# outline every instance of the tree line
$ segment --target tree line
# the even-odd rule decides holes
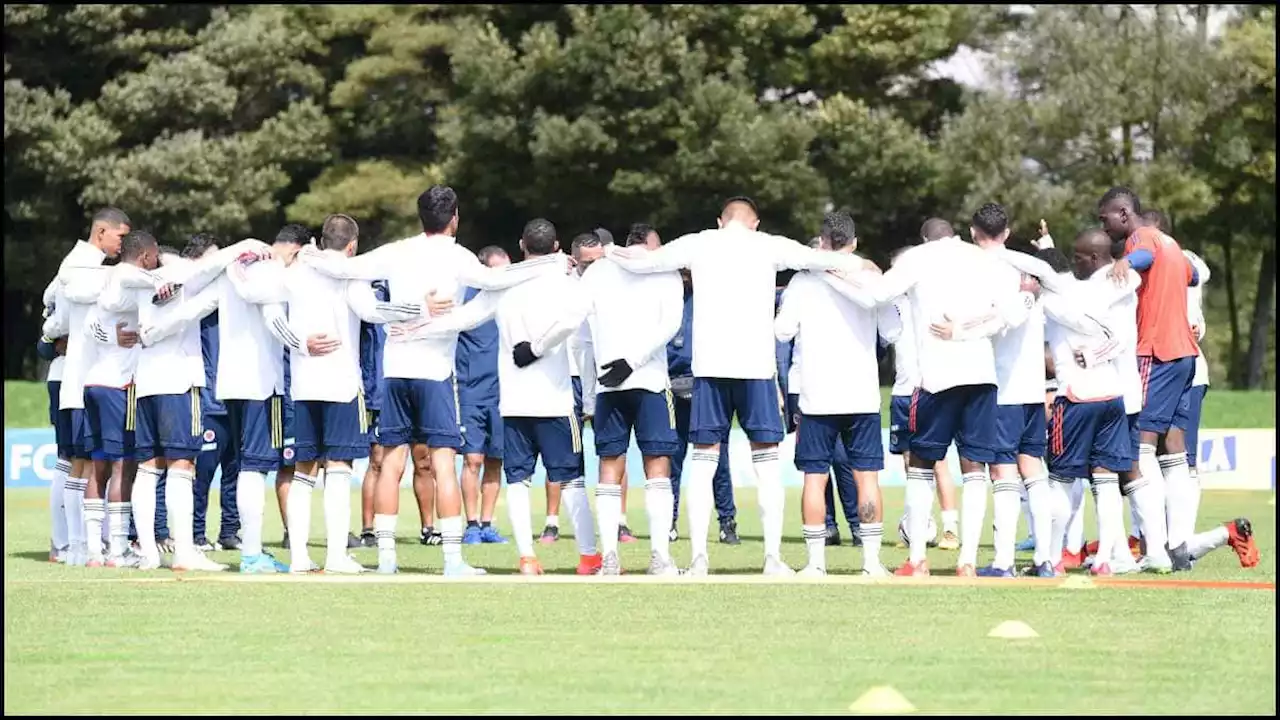
[[[36,378],[41,291],[97,206],[118,205],[165,243],[179,245],[194,231],[267,238],[286,220],[317,226],[330,211],[356,216],[366,246],[415,233],[414,197],[432,182],[448,182],[463,198],[460,240],[472,249],[494,243],[514,251],[521,225],[534,215],[550,218],[566,238],[597,225],[620,231],[639,219],[656,225],[665,238],[709,226],[721,198],[745,192],[758,199],[767,228],[800,239],[815,235],[823,210],[841,206],[853,211],[864,252],[884,265],[890,252],[916,237],[922,219],[938,214],[966,228],[968,215],[984,201],[1002,202],[1012,214],[1015,238],[1032,239],[1043,217],[1062,246],[1095,221],[1097,199],[1110,185],[1127,184],[1171,218],[1177,239],[1209,264],[1207,351],[1215,383],[1247,388],[1274,387],[1275,197],[1275,6],[1160,5],[1059,6],[831,5],[5,5],[5,377]],[[990,52],[989,84],[971,89],[938,74],[937,65],[964,47]]]

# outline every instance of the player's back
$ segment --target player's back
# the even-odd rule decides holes
[[[793,362],[798,368],[799,387],[790,388],[791,393],[800,395],[800,408],[805,414],[831,415],[878,413],[880,401],[876,348],[878,341],[878,312],[864,308],[838,293],[818,277],[807,271],[795,274],[786,292],[782,313],[791,314],[791,302],[797,302],[799,332],[795,338]]]
[[[498,327],[499,344],[498,357],[500,412],[503,417],[569,417],[575,411],[567,344],[563,341],[543,350],[543,354],[529,366],[522,368],[516,366],[513,357],[514,346],[522,342],[532,342],[549,334],[566,314],[575,312],[582,304],[576,279],[560,273],[550,273],[503,291],[497,301],[495,317]]]
[[[595,262],[580,278],[581,290],[593,308],[588,321],[596,366],[622,357],[634,360],[635,351],[641,346],[662,346],[640,366],[633,369],[631,376],[616,390],[640,388],[656,392],[668,386],[666,346],[671,337],[657,338],[656,334],[674,323],[677,331],[682,305],[682,283],[678,273],[638,274],[625,271],[614,261],[604,258]]]
[[[243,273],[243,282],[282,282],[283,266],[274,260],[256,262],[246,267],[233,264],[217,281],[219,317],[218,331],[219,352],[217,370],[216,396],[218,400],[263,400],[284,390],[284,373],[282,347],[267,328],[263,313],[263,306],[245,300],[236,289],[230,274]]]
[[[301,338],[321,334],[340,341],[340,347],[334,352],[320,356],[297,354],[290,356],[292,378],[291,389],[292,399],[345,403],[355,399],[363,385],[359,370],[359,320],[348,304],[346,282],[326,276],[304,263],[295,263],[285,271],[289,302],[289,324]]]
[[[466,288],[460,281],[462,262],[474,262],[474,257],[450,236],[421,234],[397,242],[393,249],[395,261],[387,265],[387,280],[391,303],[423,303],[429,291],[439,300],[450,299],[457,305],[464,304]],[[453,375],[458,335],[454,334],[444,337],[425,337],[410,332],[389,334],[384,348],[383,363],[385,377],[393,378],[423,378],[442,381]],[[420,325],[423,321],[413,321],[399,325],[409,328]]]
[[[1126,253],[1144,250],[1152,254],[1152,264],[1142,275],[1142,284],[1137,293],[1138,309],[1138,355],[1154,357],[1164,362],[1198,355],[1198,346],[1187,322],[1187,289],[1192,278],[1191,265],[1174,239],[1160,232],[1156,228],[1143,226],[1138,229],[1127,239]]]
[[[911,304],[908,298],[904,295],[893,300],[893,305],[898,314],[901,328],[897,340],[893,342],[894,352],[895,380],[891,392],[892,396],[910,396],[919,386],[918,340],[916,336]]]
[[[1045,316],[1040,303],[1031,306],[1028,317],[1019,326],[1007,328],[993,337],[998,390],[996,402],[1000,405],[1042,404],[1044,400],[1044,376]],[[1021,272],[1002,260],[998,270],[1005,285],[1021,286]],[[997,257],[1014,251],[1000,248]]]

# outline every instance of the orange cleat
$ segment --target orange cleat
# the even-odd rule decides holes
[[[601,554],[597,553],[593,555],[586,555],[580,556],[580,561],[575,572],[579,575],[593,575],[598,574],[603,562]]]
[[[977,577],[976,571],[974,566],[970,564],[965,564],[957,567],[956,572],[956,577],[972,578]]]
[[[900,577],[926,577],[930,575],[927,558],[916,565],[908,561],[905,563],[894,572],[894,575]]]
[[[1254,542],[1250,520],[1243,518],[1238,518],[1233,521],[1224,523],[1228,533],[1228,542],[1230,546],[1236,553],[1242,568],[1251,568],[1256,566],[1260,559],[1260,554]]]
[[[519,574],[527,576],[537,576],[545,574],[537,557],[528,556],[526,557],[521,557],[519,561]]]
[[[1066,574],[1064,566],[1061,561],[1054,566],[1054,571],[1057,576],[1062,576]]]
[[[1074,569],[1078,569],[1083,566],[1085,556],[1083,551],[1074,553],[1064,550],[1062,556],[1060,564],[1064,568],[1068,570]]]
[[[1132,555],[1134,556],[1135,560],[1142,556],[1142,550],[1141,546],[1142,542],[1140,537],[1132,535],[1128,537],[1128,545]]]
[[[1099,541],[1094,541],[1087,543],[1084,549],[1084,553],[1086,557],[1096,555],[1099,545]]]

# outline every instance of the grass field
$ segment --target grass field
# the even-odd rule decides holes
[[[1201,426],[1205,428],[1225,429],[1248,428],[1275,428],[1275,391],[1238,391],[1211,389],[1206,396]],[[48,426],[48,396],[45,384],[37,382],[5,381],[5,428],[35,428]],[[888,427],[889,388],[882,388],[882,423]]]
[[[851,704],[873,686],[892,686],[923,713],[1276,714],[1275,523],[1269,493],[1207,492],[1201,506],[1201,527],[1242,514],[1251,515],[1263,558],[1259,567],[1243,571],[1228,548],[1209,555],[1190,574],[1161,578],[1155,587],[1115,584],[1075,588],[1053,581],[903,581],[757,582],[762,550],[753,493],[739,489],[742,547],[712,546],[713,582],[646,582],[647,541],[622,546],[627,578],[575,578],[573,540],[538,549],[551,577],[538,582],[512,576],[514,546],[467,546],[468,559],[503,575],[474,583],[438,580],[442,551],[418,545],[410,493],[402,500],[401,574],[389,582],[374,575],[339,584],[322,575],[282,579],[197,576],[180,581],[168,570],[150,573],[61,567],[47,563],[47,494],[39,489],[5,491],[5,713],[359,712],[377,713],[847,713]],[[790,492],[785,559],[798,568],[806,557],[798,526],[798,495]],[[988,639],[987,632],[1006,619],[1026,622],[1040,637],[1021,640]],[[862,563],[859,549],[828,548],[831,571],[849,574]],[[1177,587],[1184,580],[1271,582],[1270,588]],[[887,526],[901,515],[901,490],[887,490]],[[949,575],[955,553],[933,551],[931,565]],[[630,524],[643,528],[643,497],[630,496]],[[271,502],[266,537],[278,545],[281,525]],[[900,564],[906,552],[888,545],[885,564]],[[688,561],[687,539],[672,548],[680,564]],[[324,526],[318,492],[312,534]],[[371,566],[376,551],[361,549],[355,556]],[[234,553],[217,553],[218,560],[235,562]],[[324,558],[313,539],[312,558]]]

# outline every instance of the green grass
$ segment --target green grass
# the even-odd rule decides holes
[[[1211,389],[1207,395],[1203,411],[1202,427],[1217,429],[1258,428],[1275,428],[1275,391],[1240,391]],[[5,426],[9,428],[36,428],[49,426],[47,390],[44,383],[21,381],[5,381]],[[882,423],[888,427],[889,388],[882,388]]]
[[[1018,581],[981,586],[769,584],[612,584],[588,577],[574,584],[394,584],[369,577],[356,584],[176,582],[136,583],[116,581],[144,575],[173,579],[173,574],[69,568],[47,564],[47,496],[43,490],[8,490],[5,496],[5,713],[357,712],[362,713],[609,712],[842,713],[871,686],[892,685],[921,711],[940,713],[1032,712],[1226,714],[1275,714],[1275,591],[1096,587],[1053,590]],[[1185,579],[1275,581],[1274,515],[1266,493],[1205,493],[1200,525],[1251,512],[1263,559],[1257,568],[1242,571],[1228,548],[1206,556]],[[712,546],[713,571],[758,574],[762,551],[752,492],[738,490],[742,547]],[[439,571],[442,550],[416,544],[411,494],[402,499],[400,561],[405,574]],[[468,546],[464,551],[474,564],[510,573],[515,561],[514,546]],[[795,567],[804,563],[796,492],[790,493],[784,556]],[[576,558],[571,538],[538,550],[549,573],[571,573]],[[1010,618],[1027,622],[1041,637],[1019,642],[986,638],[989,629]],[[828,565],[839,573],[861,566],[860,550],[829,548]],[[644,572],[648,542],[622,546],[628,572]],[[901,491],[885,491],[889,527],[901,514]],[[642,494],[629,497],[632,526],[644,526]],[[278,542],[281,524],[270,502],[267,541]],[[955,554],[934,550],[931,560],[937,570],[953,566]],[[899,564],[906,553],[887,545],[885,563]],[[689,544],[683,539],[673,547],[678,562],[687,562]],[[354,551],[364,564],[374,563],[374,550]],[[312,527],[323,526],[318,492]]]

